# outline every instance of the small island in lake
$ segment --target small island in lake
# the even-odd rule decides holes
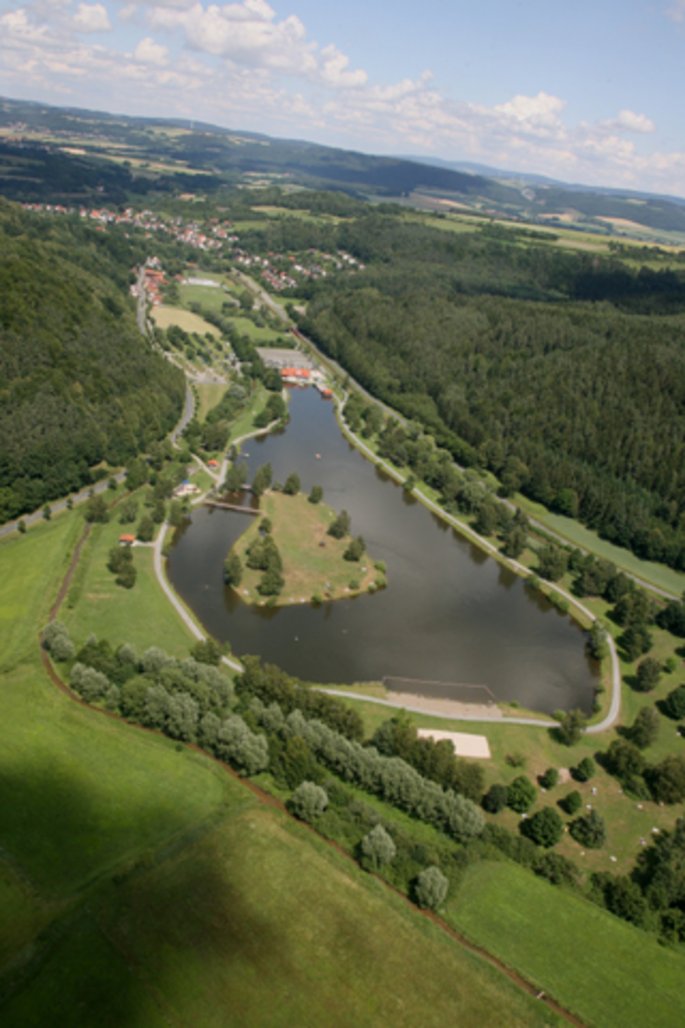
[[[262,494],[260,515],[253,518],[248,528],[230,550],[224,564],[224,579],[247,604],[277,606],[308,602],[316,603],[345,598],[386,587],[385,565],[375,562],[366,552],[363,539],[350,534],[350,518],[344,510],[338,514],[320,500],[321,491],[315,488],[308,497],[298,492],[292,494],[272,490]]]

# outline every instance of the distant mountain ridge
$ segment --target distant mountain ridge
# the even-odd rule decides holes
[[[665,241],[685,242],[685,198],[563,183],[540,175],[503,171],[483,165],[437,158],[379,156],[293,139],[277,139],[263,134],[215,126],[192,119],[134,117],[0,98],[0,193],[15,199],[65,199],[93,200],[97,194],[120,203],[130,193],[144,193],[152,189],[200,189],[205,192],[252,177],[261,176],[300,186],[340,190],[364,197],[392,199],[430,204],[443,199],[456,201],[483,214],[550,224],[564,224],[617,236],[629,229],[659,242],[664,233],[677,233],[684,238]]]

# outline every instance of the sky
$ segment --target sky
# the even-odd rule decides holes
[[[0,96],[135,115],[190,118],[223,126],[381,154],[412,155],[480,163],[507,170],[538,173],[571,182],[685,195],[685,0],[471,0],[349,0],[333,5],[320,0],[243,0],[223,4],[200,0],[0,0]]]

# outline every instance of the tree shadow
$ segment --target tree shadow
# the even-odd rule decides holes
[[[256,966],[259,978],[270,968],[283,976],[287,957],[276,925],[260,913],[255,899],[244,896],[238,883],[246,876],[245,857],[233,831],[221,831],[227,821],[225,808],[206,820],[190,824],[181,811],[164,810],[121,793],[126,831],[140,829],[143,844],[136,850],[116,845],[115,833],[110,833],[111,856],[97,844],[97,835],[107,831],[107,812],[83,780],[45,768],[33,769],[31,789],[25,789],[25,774],[3,775],[2,791],[14,792],[23,805],[23,816],[2,817],[4,854],[22,874],[34,902],[51,910],[53,920],[0,973],[0,1021],[7,1025],[138,1025],[153,1026],[186,1021],[185,1002],[192,1008],[199,991],[214,999],[211,970],[219,967],[225,979],[237,973],[237,967]],[[94,859],[83,859],[71,870],[79,849],[89,850]],[[154,839],[142,829],[151,821],[160,828]],[[236,817],[245,808],[238,803]]]

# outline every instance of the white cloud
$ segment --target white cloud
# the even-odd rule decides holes
[[[646,134],[655,132],[655,125],[646,115],[626,109],[622,109],[612,122],[606,123],[618,131],[627,131],[635,133]]]
[[[667,17],[674,22],[681,22],[685,21],[685,0],[673,0],[670,7],[665,12]]]
[[[100,3],[90,4],[84,3],[80,3],[73,19],[74,28],[78,31],[84,33],[89,33],[107,31],[111,28],[108,14],[104,5]]]
[[[168,62],[169,54],[167,47],[157,43],[151,37],[144,37],[137,45],[133,53],[135,60],[144,64],[162,66]]]

